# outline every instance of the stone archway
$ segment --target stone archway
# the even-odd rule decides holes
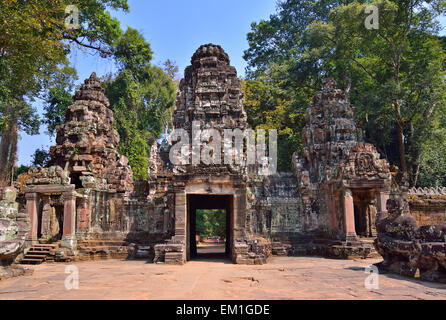
[[[354,206],[354,219],[355,229],[356,235],[360,238],[372,238],[376,236],[376,225],[375,227],[376,216],[378,212],[377,203],[377,194],[376,190],[369,188],[365,188],[361,189],[352,189],[352,193]]]
[[[183,263],[190,259],[191,250],[190,241],[191,235],[190,231],[191,217],[188,213],[189,205],[188,198],[201,196],[208,197],[222,197],[227,199],[217,207],[223,206],[230,212],[228,224],[228,246],[227,250],[231,258],[234,263],[241,263],[241,260],[249,250],[245,244],[246,236],[245,224],[244,224],[246,212],[246,186],[233,177],[226,177],[220,176],[210,177],[196,176],[189,178],[187,183],[176,186],[174,190],[175,194],[175,235],[168,245],[171,253],[166,254],[168,264],[171,255],[174,263]]]
[[[187,197],[187,239],[188,239],[186,252],[187,260],[190,260],[197,255],[197,245],[196,241],[197,227],[197,210],[203,209],[205,210],[220,209],[225,211],[225,215],[226,225],[225,224],[226,233],[225,254],[231,256],[233,227],[233,203],[234,199],[233,195],[197,194],[188,194]]]

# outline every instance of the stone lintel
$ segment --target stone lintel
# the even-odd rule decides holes
[[[362,179],[357,179],[344,181],[343,185],[347,188],[354,189],[388,189],[389,184],[388,180],[384,179],[377,179],[369,180],[366,178]]]
[[[30,193],[49,194],[55,193],[59,194],[69,192],[73,192],[75,189],[75,185],[34,185],[30,186],[25,186],[24,190],[26,194]]]

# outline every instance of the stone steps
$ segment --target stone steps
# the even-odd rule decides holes
[[[59,242],[55,243],[49,244],[35,244],[29,249],[24,257],[20,262],[20,264],[40,264],[46,261],[54,261],[54,257],[50,254],[55,250],[59,248]]]

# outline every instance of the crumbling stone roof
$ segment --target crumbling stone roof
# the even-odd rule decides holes
[[[303,145],[301,155],[295,154],[293,162],[294,169],[300,175],[308,175],[308,179],[312,182],[320,182],[335,179],[379,179],[390,180],[390,172],[388,163],[384,159],[380,159],[380,155],[374,146],[363,141],[362,130],[358,127],[354,117],[354,108],[349,102],[344,92],[337,88],[335,79],[329,78],[324,80],[324,88],[313,97],[313,106],[307,109],[306,124],[302,133]]]
[[[72,104],[67,108],[65,123],[57,128],[56,146],[51,147],[52,162],[70,173],[71,183],[87,188],[98,188],[104,190],[115,190],[119,192],[131,192],[133,188],[133,173],[125,156],[120,156],[117,150],[119,143],[119,135],[113,127],[114,118],[112,110],[108,108],[110,104],[104,93],[104,89],[94,71],[89,78],[85,80],[79,91],[75,93]]]

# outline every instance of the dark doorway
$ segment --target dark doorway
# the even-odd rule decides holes
[[[355,229],[357,236],[362,237],[367,237],[367,228],[366,213],[362,205],[357,206],[355,203],[354,208]]]
[[[71,180],[71,184],[74,184],[76,189],[78,189],[83,188],[83,187],[81,179],[80,181],[81,173],[76,172],[72,172],[70,176]]]
[[[188,237],[189,241],[187,251],[187,259],[203,259],[226,258],[231,256],[231,244],[232,234],[231,236],[232,225],[233,195],[187,195],[188,219]],[[213,221],[219,221],[220,228],[224,222],[224,231],[220,230],[219,234],[212,235],[204,233],[202,223],[197,227],[197,216],[199,222],[202,222],[204,216]],[[213,230],[220,229],[215,227]]]
[[[43,211],[44,203],[43,201],[39,201],[38,206],[37,223],[37,239],[41,239],[42,235],[42,228],[43,220],[42,222],[43,215]]]
[[[355,190],[353,193],[354,205],[354,209],[355,229],[357,236],[364,238],[370,238],[376,236],[375,218],[376,220],[376,205],[374,201],[374,194],[373,190],[366,189],[364,190]]]

